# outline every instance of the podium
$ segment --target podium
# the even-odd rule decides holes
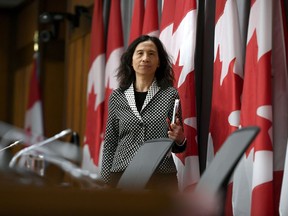
[[[173,144],[173,140],[166,138],[158,138],[160,139],[149,140],[143,143],[143,144],[138,151],[122,175],[117,185],[117,189],[132,190],[143,190],[162,160],[171,148]]]
[[[233,132],[225,141],[218,152],[215,156],[211,163],[206,169],[202,175],[195,189],[195,192],[207,191],[211,194],[217,194],[221,188],[226,187],[229,179],[236,166],[243,154],[255,138],[259,132],[261,128],[254,126],[242,128]]]

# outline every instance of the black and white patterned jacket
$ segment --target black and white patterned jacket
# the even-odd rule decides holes
[[[158,138],[168,137],[168,125],[166,121],[167,117],[171,120],[173,112],[174,101],[179,98],[178,91],[172,87],[165,89],[159,89],[155,80],[150,87],[140,113],[137,110],[135,100],[133,84],[123,92],[119,88],[113,91],[109,99],[109,109],[105,135],[101,173],[103,179],[107,184],[110,179],[110,172],[123,172],[140,147],[145,141]],[[164,173],[176,173],[176,168],[171,154],[166,156],[159,166],[157,172]],[[185,150],[185,146],[178,146],[174,144],[171,152],[181,152]],[[179,117],[182,125],[181,109],[180,105],[179,113]]]

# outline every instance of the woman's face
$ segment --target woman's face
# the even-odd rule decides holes
[[[132,66],[136,74],[136,76],[141,76],[154,77],[156,70],[159,66],[159,60],[157,48],[155,44],[152,41],[148,40],[149,41],[145,41],[138,44],[133,54],[132,59]]]

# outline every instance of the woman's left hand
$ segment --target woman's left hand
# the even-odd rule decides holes
[[[177,117],[175,123],[173,123],[171,124],[169,119],[167,119],[167,123],[168,123],[170,127],[169,126],[168,136],[169,138],[174,140],[178,145],[182,144],[185,139],[185,137],[183,129],[180,123],[179,117],[178,119]]]

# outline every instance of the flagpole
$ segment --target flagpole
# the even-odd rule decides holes
[[[35,31],[33,38],[34,44],[33,49],[34,53],[32,59],[33,59],[32,64],[32,71],[30,77],[29,85],[29,90],[27,104],[25,115],[25,119],[24,126],[26,132],[30,140],[26,140],[28,144],[29,143],[39,142],[41,140],[44,133],[43,125],[42,106],[40,93],[39,76],[39,64],[38,60],[39,60],[38,52],[39,48],[38,39],[38,31]]]
[[[33,47],[34,51],[34,57],[36,60],[36,68],[37,68],[36,72],[38,79],[40,75],[40,62],[39,47],[39,33],[37,29],[34,33],[33,41],[34,43]]]

